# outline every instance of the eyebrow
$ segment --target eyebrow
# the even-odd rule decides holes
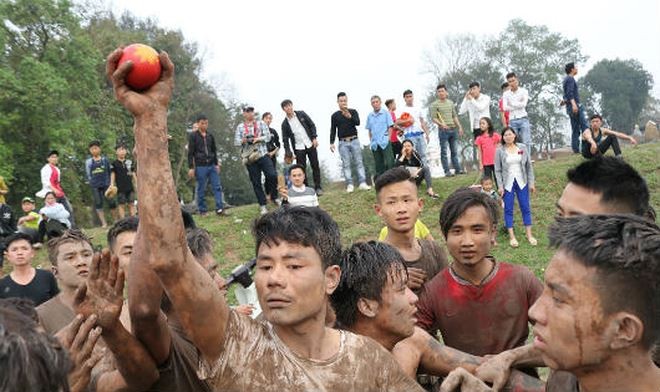
[[[570,290],[566,287],[560,284],[555,283],[551,282],[546,282],[546,285],[552,290],[560,294],[564,295],[568,297],[572,297],[571,294]]]

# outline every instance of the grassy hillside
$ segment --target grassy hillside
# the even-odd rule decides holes
[[[547,247],[546,231],[555,214],[555,204],[566,182],[565,171],[583,160],[580,156],[556,160],[535,162],[537,194],[532,198],[532,209],[535,235],[539,241],[538,247],[532,247],[526,242],[519,212],[516,210],[515,227],[521,247],[515,250],[508,246],[507,236],[501,232],[498,238],[499,244],[492,252],[498,259],[528,265],[538,276],[542,276],[544,268],[552,253]],[[330,213],[340,226],[344,247],[356,241],[375,239],[382,225],[380,218],[376,216],[373,210],[375,199],[375,191],[356,191],[350,195],[344,192],[343,184],[338,183],[327,186],[325,195],[320,198],[321,207]],[[227,273],[235,266],[254,257],[254,243],[250,232],[251,224],[258,215],[258,207],[254,205],[232,208],[230,217],[219,217],[212,215],[203,218],[196,217],[197,223],[211,232],[215,241],[215,255],[223,273]],[[651,193],[652,205],[660,211],[660,144],[656,143],[623,150],[625,159],[635,167],[647,180]],[[476,181],[476,173],[450,178],[434,179],[433,189],[441,196],[440,200],[434,200],[424,197],[425,205],[421,218],[429,227],[436,240],[442,242],[438,221],[439,211],[443,201],[452,191],[461,186],[467,186]],[[87,230],[96,245],[105,245],[105,230],[96,228]],[[38,250],[36,265],[48,267],[45,250]],[[420,195],[424,194],[420,187]]]

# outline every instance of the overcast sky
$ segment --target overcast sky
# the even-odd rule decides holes
[[[433,81],[429,74],[423,74],[423,52],[433,47],[435,41],[447,34],[462,33],[494,35],[502,31],[512,18],[521,18],[530,24],[542,25],[569,38],[577,38],[590,60],[579,68],[583,76],[596,61],[605,58],[637,58],[655,79],[654,95],[660,98],[660,0],[544,1],[421,1],[417,0],[395,1],[211,1],[113,0],[109,3],[116,12],[127,10],[140,17],[154,17],[162,26],[181,30],[188,40],[197,42],[204,55],[204,76],[221,90],[222,95],[253,105],[259,112],[270,111],[274,114],[274,124],[278,132],[284,116],[279,104],[283,98],[293,99],[294,108],[305,110],[315,121],[320,132],[320,157],[335,173],[339,165],[338,155],[329,152],[329,127],[331,114],[336,110],[336,92],[347,91],[350,106],[358,109],[363,124],[370,110],[369,97],[376,93],[384,99],[394,97],[400,104],[402,91],[410,87],[420,100]],[[360,128],[362,143],[368,143],[367,132]]]

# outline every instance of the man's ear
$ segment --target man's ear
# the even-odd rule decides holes
[[[494,246],[496,245],[497,241],[496,242],[497,236],[497,225],[495,224],[492,225],[491,236],[491,245]]]
[[[638,344],[642,339],[644,331],[644,325],[641,319],[635,315],[627,312],[620,312],[611,317],[610,325],[614,331],[609,345],[612,350],[623,349]]]
[[[333,265],[326,268],[325,273],[326,294],[329,295],[333,293],[337,287],[339,283],[341,276],[341,268],[337,265]]]
[[[57,266],[53,265],[51,267],[51,271],[56,279],[58,276],[58,271]]]
[[[359,312],[363,315],[368,318],[375,318],[378,312],[379,305],[377,301],[363,298],[359,298],[357,305]]]
[[[373,205],[374,211],[375,211],[377,215],[382,217],[381,206],[379,203],[377,203]]]
[[[418,201],[419,211],[421,213],[423,209],[424,205],[424,199],[420,197],[419,199],[418,197]]]

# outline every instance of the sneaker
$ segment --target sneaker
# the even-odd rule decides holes
[[[445,177],[453,177],[456,175],[450,172],[447,172],[445,175]]]
[[[370,190],[371,188],[372,187],[368,185],[364,182],[363,182],[361,183],[360,183],[358,188],[361,190]]]
[[[218,209],[216,212],[216,215],[221,216],[228,216],[230,215],[226,210],[222,209]]]
[[[275,199],[274,202],[279,208],[282,204],[282,199],[278,197],[278,198]]]
[[[315,190],[317,195],[318,197],[319,195],[319,197],[323,195],[324,192],[323,191],[321,188],[319,188]]]
[[[268,213],[268,210],[266,206],[260,206],[260,215],[264,215]]]
[[[43,246],[44,245],[40,242],[36,242],[32,244],[33,249],[37,250],[42,248]]]
[[[351,184],[347,186],[346,191],[348,193],[352,193],[354,190],[354,186]]]

